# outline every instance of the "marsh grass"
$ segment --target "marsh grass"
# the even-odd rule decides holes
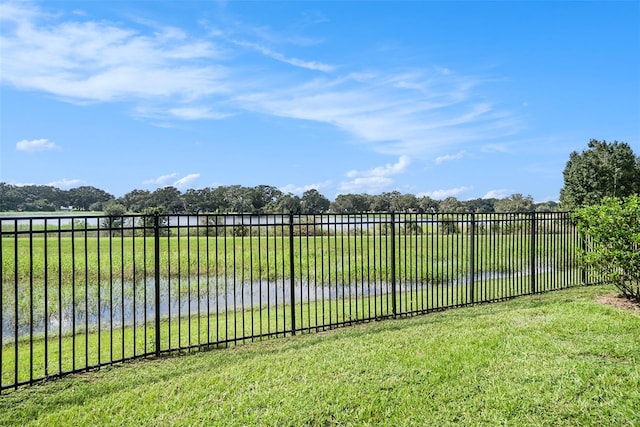
[[[266,282],[283,282],[289,280],[293,266],[294,281],[316,287],[337,284],[392,282],[392,273],[398,282],[434,285],[454,283],[469,276],[471,267],[470,236],[463,234],[398,234],[393,242],[394,254],[390,236],[377,234],[309,236],[251,236],[204,236],[177,229],[175,235],[161,236],[159,240],[159,275],[162,282],[178,283],[177,289],[172,289],[173,296],[200,295],[205,285],[209,296],[225,295],[228,283],[250,283],[259,286]],[[0,240],[2,290],[0,302],[6,328],[13,329],[11,322],[18,322],[20,328],[29,327],[26,322],[39,324],[53,317],[61,318],[65,311],[87,312],[95,316],[99,300],[114,305],[112,299],[144,301],[156,274],[155,239],[149,236],[107,236],[81,230],[74,233],[59,231],[43,234],[24,234],[19,237],[4,237]],[[477,235],[474,241],[473,269],[476,276],[511,275],[515,277],[530,273],[533,255],[539,272],[555,271],[559,277],[576,267],[576,252],[578,243],[573,235],[553,233],[538,235],[534,249],[529,235],[487,233]]]
[[[278,289],[279,299],[262,304],[230,305],[200,298],[198,307],[177,309],[161,317],[160,330],[160,352],[164,353],[178,350],[193,351],[274,337],[291,335],[293,314],[296,321],[296,333],[316,332],[354,323],[386,318],[394,315],[394,302],[398,314],[416,314],[483,301],[499,301],[532,292],[529,277],[505,277],[480,280],[472,287],[469,282],[421,287],[418,283],[398,283],[398,292],[393,296],[387,284],[376,289],[368,295],[363,284],[360,290],[353,288],[343,295],[338,294],[342,289],[335,285],[332,290],[337,292],[332,297],[316,294],[309,299],[308,289],[300,288],[294,297],[298,302],[292,307],[283,287]],[[46,340],[43,333],[27,335],[5,343],[2,347],[0,368],[2,385],[21,384],[53,374],[64,373],[125,360],[144,355],[154,355],[156,332],[153,313],[138,313],[136,319],[123,322],[118,315],[100,320],[100,332],[95,318],[89,322],[78,318],[72,330],[64,330],[53,327],[49,329]],[[557,280],[553,273],[538,275],[539,290],[554,289],[550,284]],[[571,272],[577,281],[579,271]]]
[[[76,280],[93,282],[116,279],[131,281],[145,277],[153,277],[155,270],[155,243],[152,237],[93,236],[86,234],[73,237],[56,233],[51,238],[40,235],[19,238],[9,237],[2,238],[2,283],[17,283],[21,288],[32,283],[63,284]],[[163,277],[184,278],[200,274],[211,276],[274,280],[281,277],[288,278],[290,263],[288,238],[272,236],[223,237],[193,236],[165,236],[160,241],[160,269]],[[337,236],[294,236],[293,243],[293,265],[305,270],[310,269],[316,283],[327,283],[330,274],[347,269],[345,281],[349,282],[366,274],[374,280],[390,276],[391,244],[389,236]],[[442,280],[447,272],[455,276],[465,274],[469,270],[470,236],[460,234],[444,235],[398,235],[395,240],[396,272],[399,278],[414,278],[433,281]],[[519,270],[531,260],[531,236],[499,235],[478,235],[474,243],[477,259],[476,272],[505,272]],[[535,256],[542,260],[553,257],[556,263],[571,268],[575,263],[573,256],[578,243],[572,235],[541,235],[537,239]]]
[[[636,426],[640,418],[640,315],[597,303],[596,296],[612,293],[613,287],[584,287],[519,298],[499,304],[481,305],[410,318],[371,323],[321,334],[305,335],[183,356],[133,362],[25,388],[0,396],[0,425],[53,425],[173,425],[177,426],[210,425],[238,426],[243,425],[386,425],[409,426],[436,425],[473,425]]]

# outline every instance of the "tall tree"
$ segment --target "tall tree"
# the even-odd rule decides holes
[[[328,210],[330,206],[330,201],[315,189],[311,189],[304,192],[301,199],[301,212],[305,214],[322,213]]]
[[[17,210],[18,204],[20,203],[21,197],[19,189],[16,186],[2,182],[0,182],[0,211],[6,211]]]
[[[478,199],[473,199],[462,202],[467,208],[469,212],[482,213],[490,213],[495,212],[495,205],[498,199],[492,198],[476,198]]]
[[[357,213],[369,211],[371,204],[371,198],[365,194],[339,194],[331,206],[332,210],[338,213]]]
[[[282,191],[276,187],[267,185],[259,185],[253,188],[253,207],[256,212],[265,212],[270,210],[278,201],[283,195]]]
[[[462,202],[461,202],[454,197],[448,197],[440,202],[439,207],[439,212],[450,213],[462,213],[467,211],[467,209]]]
[[[396,212],[407,212],[416,211],[420,209],[419,199],[413,194],[402,194],[398,196],[391,199],[390,210]]]
[[[284,213],[288,212],[299,213],[301,209],[301,201],[300,197],[291,193],[287,193],[282,196],[278,199],[278,204],[277,208],[280,212]]]
[[[600,203],[604,197],[623,197],[640,193],[640,158],[636,158],[631,148],[627,143],[615,141],[610,143],[593,139],[588,143],[588,148],[581,153],[572,152],[564,170],[564,186],[560,192],[560,201],[564,209],[571,209]]]
[[[521,194],[514,194],[509,197],[502,199],[498,200],[495,204],[495,212],[516,212],[520,213],[525,212],[532,212],[534,208],[533,198],[529,195],[525,197]]]
[[[165,187],[156,189],[151,195],[151,199],[154,203],[151,207],[155,207],[163,209],[163,211],[173,213],[180,213],[184,211],[184,207],[180,191],[176,188],[172,186]]]
[[[118,199],[118,203],[124,205],[127,210],[131,212],[141,213],[146,209],[153,206],[153,201],[151,197],[151,192],[147,190],[140,190],[136,189],[129,192],[124,195]]]
[[[70,204],[76,208],[82,210],[88,210],[92,205],[99,204],[103,205],[107,202],[114,200],[114,196],[100,189],[90,186],[81,186],[79,187],[70,189],[68,192]]]
[[[239,185],[233,185],[226,187],[225,198],[225,202],[227,206],[227,211],[233,213],[254,213],[254,206],[253,202],[255,197],[255,191],[251,188],[246,187]]]
[[[426,195],[419,200],[419,206],[422,211],[428,213],[433,213],[438,212],[439,208],[439,202]]]

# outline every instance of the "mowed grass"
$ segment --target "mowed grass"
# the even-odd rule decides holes
[[[582,287],[502,302],[439,312],[417,317],[376,322],[327,332],[260,342],[225,349],[127,363],[22,389],[0,396],[0,425],[278,425],[289,426],[310,425],[495,425],[640,426],[640,313],[597,303],[597,296],[614,293],[614,287]]]

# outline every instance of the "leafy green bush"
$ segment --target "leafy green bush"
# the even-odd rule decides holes
[[[640,303],[640,196],[635,195],[624,199],[605,198],[601,204],[582,208],[574,213],[573,218],[579,230],[585,237],[585,244],[581,253],[581,259],[585,264],[594,268],[596,272],[602,274],[604,280],[613,284],[619,288],[623,295]]]

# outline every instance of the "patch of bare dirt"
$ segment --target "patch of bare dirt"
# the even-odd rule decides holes
[[[637,303],[618,294],[612,294],[608,295],[603,295],[596,298],[596,302],[616,307],[621,309],[630,310],[636,312],[640,312],[640,304]]]

